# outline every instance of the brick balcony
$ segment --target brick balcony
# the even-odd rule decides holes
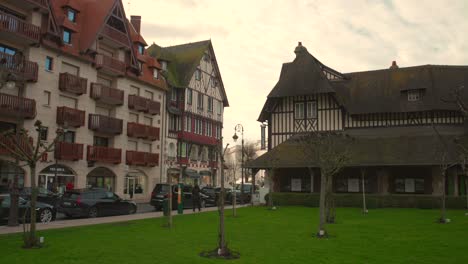
[[[159,163],[159,154],[155,153],[142,152],[134,151],[127,151],[126,154],[126,163],[127,165],[148,166],[157,166]]]
[[[127,134],[129,137],[133,137],[146,139],[154,141],[155,140],[159,140],[160,132],[160,128],[132,122],[128,122],[130,123],[127,123]]]
[[[88,128],[91,130],[102,133],[117,135],[122,133],[123,127],[123,121],[120,119],[110,117],[102,115],[94,114],[89,114],[88,123],[89,124]]]
[[[36,26],[16,17],[6,13],[0,10],[0,36],[3,36],[11,41],[22,43],[25,43],[29,45],[36,44],[40,43],[41,31],[40,27]]]
[[[36,104],[35,100],[16,96],[0,93],[0,116],[16,117],[28,119],[33,119],[36,115]]]
[[[67,73],[60,73],[59,82],[59,88],[61,91],[68,92],[78,95],[86,94],[87,90],[87,79]]]
[[[57,142],[54,155],[56,159],[61,160],[75,161],[83,159],[83,144],[72,143],[64,142]]]
[[[126,71],[126,66],[125,62],[119,60],[102,54],[97,54],[96,57],[95,61],[95,65],[98,70],[101,70],[106,73],[114,76],[118,76],[120,77],[125,75]]]
[[[129,108],[138,111],[148,113],[153,115],[160,114],[160,109],[161,107],[160,102],[155,101],[136,95],[129,95],[128,100],[128,104]]]
[[[83,111],[67,107],[57,107],[57,116],[56,120],[57,124],[64,126],[79,127],[84,126],[85,122],[85,111]]]
[[[0,52],[0,71],[5,71],[8,73],[12,74],[15,80],[22,80],[27,81],[36,82],[38,78],[38,64],[24,59],[18,58],[14,58],[16,57],[2,52]],[[0,36],[1,38],[1,33]]]
[[[108,25],[105,25],[100,33],[110,39],[114,42],[120,46],[126,47],[130,47],[130,42],[129,44],[128,36],[124,33]]]
[[[122,150],[113,148],[97,146],[87,146],[87,160],[90,161],[101,162],[106,163],[117,164],[121,163],[121,160]]]
[[[96,101],[111,105],[117,105],[115,106],[122,105],[124,102],[124,91],[114,88],[109,87],[98,83],[92,83],[91,86],[91,90],[90,97],[96,100]]]

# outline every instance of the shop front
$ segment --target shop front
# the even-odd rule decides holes
[[[125,177],[124,182],[124,192],[125,198],[130,199],[144,199],[147,194],[148,190],[147,183],[148,185],[147,177],[144,173],[138,170],[132,170],[134,171],[129,171]]]
[[[99,167],[94,169],[88,174],[87,179],[87,187],[99,188],[103,188],[109,191],[114,192],[115,192],[115,176],[114,172],[107,168],[103,167]]]
[[[51,191],[55,191],[55,190],[59,193],[65,193],[67,185],[74,187],[76,175],[73,170],[68,167],[64,165],[58,164],[48,166],[39,173],[39,187],[41,187]]]

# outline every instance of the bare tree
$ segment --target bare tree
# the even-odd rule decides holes
[[[24,225],[24,247],[29,248],[38,247],[39,243],[36,234],[36,204],[38,191],[36,185],[36,165],[43,155],[54,150],[55,145],[62,134],[61,130],[57,130],[57,138],[55,138],[53,142],[46,144],[40,140],[40,132],[42,128],[42,124],[41,121],[37,120],[34,125],[36,129],[37,135],[36,142],[34,143],[28,131],[23,129],[17,132],[9,131],[0,135],[0,147],[6,149],[11,156],[23,163],[22,166],[28,166],[30,170],[31,193],[30,210],[30,226],[29,230]]]
[[[315,132],[294,136],[294,140],[298,143],[298,149],[301,150],[305,160],[310,161],[306,166],[312,178],[315,168],[319,168],[321,177],[319,209],[320,213],[317,237],[327,237],[326,223],[335,221],[335,215],[334,200],[332,194],[332,178],[342,170],[350,160],[349,148],[351,143],[351,139],[348,135],[331,132],[325,132],[321,133]]]
[[[250,161],[254,160],[257,156],[256,152],[257,152],[256,144],[253,142],[246,142],[244,146],[244,162],[247,163]],[[249,178],[253,176],[250,170],[245,170],[244,168],[245,181],[248,182],[249,182]]]

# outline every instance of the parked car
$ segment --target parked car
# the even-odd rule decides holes
[[[170,187],[169,184],[157,184],[154,188],[152,192],[151,197],[150,204],[158,211],[162,210],[164,202],[167,201]],[[188,185],[183,185],[182,192],[182,200],[184,208],[187,209],[193,208],[192,186]],[[178,185],[172,185],[172,210],[177,209],[178,191]],[[208,196],[201,192],[200,191],[201,207],[204,208],[207,204]]]
[[[234,191],[236,192],[236,203],[240,205],[242,200],[244,204],[247,203],[251,202],[252,197],[251,192],[252,188],[252,184],[250,183],[244,183],[243,190],[243,194],[242,196],[241,188],[242,184],[237,184]],[[228,203],[232,203],[234,194],[232,190],[231,192],[228,193],[227,197],[227,201]],[[255,186],[254,192],[258,191],[260,186],[256,185]],[[241,199],[241,195],[242,197],[244,199]]]
[[[51,205],[44,203],[40,202],[36,202],[36,221],[46,223],[53,221],[56,217],[56,209]],[[30,221],[30,201],[23,198],[19,196],[18,216],[18,220],[22,221],[24,216],[26,216],[26,221]],[[0,219],[8,219],[10,211],[11,201],[10,195],[6,195],[2,197],[0,208]]]
[[[220,193],[221,191],[221,187],[203,187],[201,190],[202,193],[207,196],[206,201],[206,205],[209,206],[217,206],[219,202]],[[229,189],[225,188],[224,202],[227,203],[228,195],[231,191],[231,189]]]
[[[127,214],[132,214],[136,213],[137,209],[136,203],[130,200],[124,200],[114,193],[106,190],[108,189],[94,188],[87,189],[77,189],[66,191],[62,197],[57,211],[64,214],[68,217],[89,217],[91,218],[103,216]]]
[[[52,192],[44,188],[38,188],[37,201],[39,202],[48,204],[54,206],[56,209],[61,198],[61,194]],[[31,189],[30,187],[26,187],[20,190],[20,196],[25,199],[27,200],[31,200]]]

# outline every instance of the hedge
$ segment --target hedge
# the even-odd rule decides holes
[[[386,208],[390,207],[409,208],[434,209],[440,208],[441,201],[441,197],[424,195],[384,195],[366,194],[366,204],[368,209],[379,208]],[[283,205],[298,205],[303,206],[318,207],[319,203],[319,193],[277,193],[277,192],[273,194],[273,199],[274,205],[280,206]],[[362,194],[356,194],[333,194],[335,201],[335,205],[338,207],[362,207]],[[467,207],[466,196],[461,196],[457,197],[451,196],[447,196],[446,201],[447,208],[454,209],[463,209]],[[268,193],[265,198],[267,201],[268,197]]]

